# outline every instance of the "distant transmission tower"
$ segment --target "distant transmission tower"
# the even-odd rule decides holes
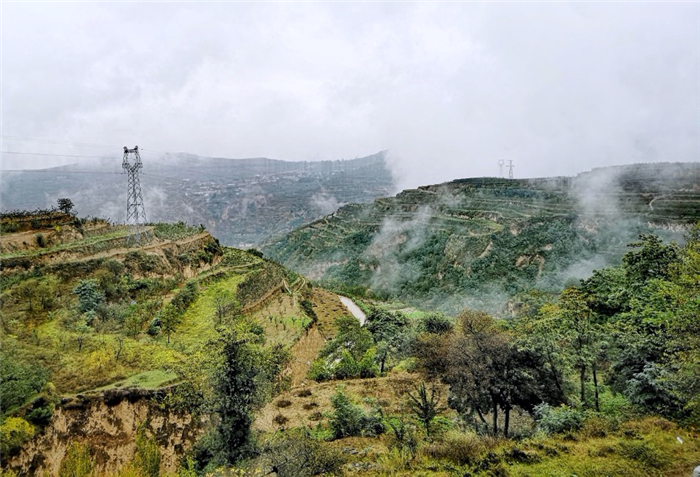
[[[140,171],[143,167],[137,145],[132,150],[125,146],[123,158],[122,167],[128,174],[127,189],[127,203],[126,224],[133,226],[132,232],[128,238],[127,243],[134,241],[140,244],[142,236],[146,237],[147,233],[144,227],[146,220],[145,210],[139,178]],[[134,154],[134,164],[129,164],[129,155]]]
[[[504,161],[502,158],[498,160],[499,170],[499,177],[502,178],[503,178],[503,169]]]
[[[511,181],[514,177],[513,176],[513,168],[515,167],[512,160],[509,160],[509,166],[508,164],[509,172],[509,179],[511,179]]]

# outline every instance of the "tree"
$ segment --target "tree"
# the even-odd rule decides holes
[[[374,308],[367,317],[367,322],[365,327],[373,336],[374,340],[377,344],[378,357],[380,365],[380,373],[383,374],[385,369],[386,361],[390,353],[399,351],[404,341],[405,333],[408,324],[408,320],[401,312],[392,313]]]
[[[85,341],[87,337],[93,330],[88,324],[86,319],[81,319],[75,323],[74,328],[76,335],[76,341],[78,345],[78,352],[81,352]]]
[[[664,245],[662,241],[658,236],[651,234],[643,234],[639,236],[639,241],[627,245],[636,249],[625,254],[623,258],[623,266],[630,282],[639,286],[648,280],[656,278],[667,278],[669,273],[669,266],[678,260],[679,249],[676,244],[672,243],[668,245]]]
[[[450,385],[449,404],[464,415],[470,415],[475,412],[482,424],[486,425],[485,413],[492,412],[492,432],[495,436],[498,432],[499,388],[501,383],[499,369],[505,361],[509,349],[507,336],[496,328],[494,320],[485,313],[466,311],[461,313],[458,319],[458,332],[449,337],[447,352],[448,365],[443,380]]]
[[[595,315],[587,304],[585,295],[581,290],[575,287],[569,287],[562,292],[558,307],[545,308],[551,313],[558,316],[560,329],[565,341],[572,350],[574,365],[578,370],[579,375],[580,395],[581,403],[585,406],[587,402],[585,392],[586,373],[590,368],[594,386],[594,403],[597,412],[599,407],[598,359],[601,351],[601,329],[595,319]]]
[[[226,317],[234,310],[236,304],[233,296],[230,291],[224,290],[217,293],[214,298],[214,302],[216,309],[216,314],[218,325],[221,325]]]
[[[407,395],[410,401],[409,405],[418,419],[423,425],[426,431],[426,435],[430,438],[430,426],[434,418],[446,409],[439,405],[440,395],[439,389],[432,385],[429,392],[428,389],[423,381],[415,390],[415,394],[408,392]]]
[[[438,338],[443,342],[435,348],[444,353],[444,359],[432,359],[439,353],[431,352],[425,353],[429,360],[428,364],[435,366],[442,381],[451,386],[447,403],[465,417],[472,419],[475,413],[482,427],[488,426],[485,416],[489,411],[492,415],[491,432],[495,435],[499,433],[498,414],[501,409],[504,414],[503,434],[508,436],[511,411],[517,406],[531,413],[535,406],[543,401],[557,398],[558,394],[541,356],[531,350],[517,348],[511,335],[500,327],[490,316],[482,312],[465,311],[460,314],[454,332]]]
[[[58,209],[62,212],[66,214],[71,214],[71,212],[74,206],[74,204],[70,198],[59,198],[57,201]]]
[[[105,300],[105,295],[99,286],[98,282],[93,279],[85,279],[80,281],[78,285],[73,289],[73,293],[78,296],[78,308],[81,313],[86,313],[90,311],[95,311]]]
[[[170,343],[170,336],[175,330],[177,326],[180,322],[181,318],[177,310],[170,304],[168,304],[158,313],[160,324],[161,331],[165,333],[167,337],[167,342]]]
[[[252,337],[246,336],[235,330],[221,330],[218,339],[214,344],[218,350],[218,363],[214,371],[213,385],[214,389],[214,406],[218,422],[216,428],[218,440],[215,459],[221,463],[230,464],[247,455],[250,451],[251,427],[253,420],[253,412],[259,401],[259,389],[260,355],[251,342]]]

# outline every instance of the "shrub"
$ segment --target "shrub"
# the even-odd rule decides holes
[[[78,308],[81,313],[85,313],[96,310],[105,300],[105,293],[101,290],[97,281],[93,279],[86,279],[80,281],[78,285],[73,289],[73,293],[78,296]]]
[[[494,444],[493,439],[485,436],[478,436],[474,434],[453,431],[446,434],[444,438],[441,442],[435,442],[424,447],[422,451],[425,455],[437,460],[445,459],[459,465],[466,465],[473,464],[480,460],[484,454],[486,454]]]
[[[312,394],[311,390],[307,389],[302,389],[304,390],[300,390],[297,394],[296,393],[297,397],[307,397],[312,395]]]
[[[538,421],[538,428],[548,434],[564,433],[578,431],[582,426],[585,420],[585,413],[579,410],[571,408],[563,404],[558,407],[553,407],[545,403],[535,406],[534,410]]]
[[[308,375],[310,379],[320,382],[325,381],[331,379],[331,373],[327,368],[323,359],[319,359],[314,361],[310,367]]]
[[[318,405],[316,402],[308,402],[310,403],[306,403],[301,407],[305,410],[310,410],[319,406]]]
[[[43,234],[37,234],[35,235],[36,239],[36,242],[39,247],[43,248],[47,246],[46,240]]]
[[[279,413],[273,417],[273,423],[278,424],[276,425],[282,426],[287,423],[289,419],[280,413]]]
[[[311,320],[312,324],[318,321],[317,315],[316,314],[314,309],[313,311],[313,306],[312,302],[307,299],[303,299],[300,301],[300,305],[305,313]]]
[[[279,408],[284,408],[288,407],[293,403],[289,400],[285,399],[280,399],[274,404]]]
[[[379,416],[366,414],[359,406],[353,404],[345,393],[344,394],[339,388],[331,399],[334,410],[330,418],[330,426],[335,439],[346,437],[364,435],[371,436],[375,436],[384,432],[384,427]]]
[[[20,406],[26,402],[34,395],[40,392],[46,383],[49,373],[45,368],[38,363],[30,364],[15,357],[4,351],[0,356],[0,410],[3,414],[13,407]]]
[[[13,454],[19,450],[24,443],[33,437],[35,432],[34,427],[25,420],[19,417],[8,417],[0,426],[0,452],[4,457]]]
[[[59,472],[59,477],[88,477],[92,475],[94,464],[94,460],[91,456],[88,444],[74,442],[69,446],[66,454],[61,462]]]
[[[422,331],[429,333],[438,334],[443,334],[447,333],[452,330],[453,324],[449,319],[443,315],[439,314],[432,314],[425,317],[421,320],[421,327]]]
[[[324,444],[312,438],[304,431],[298,431],[271,440],[263,447],[261,456],[256,463],[258,467],[273,468],[278,477],[302,477],[316,475],[340,475],[346,459],[342,452]]]
[[[134,466],[141,471],[142,477],[158,477],[160,469],[160,464],[161,458],[160,449],[155,439],[146,435],[145,425],[141,424],[137,430],[136,441],[136,455],[134,461]]]

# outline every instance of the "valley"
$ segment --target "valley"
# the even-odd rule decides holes
[[[145,152],[143,174],[140,180],[143,188],[147,218],[154,222],[184,222],[195,225],[202,224],[224,244],[241,248],[256,247],[263,241],[330,213],[340,206],[349,203],[365,203],[390,194],[394,188],[392,175],[386,164],[384,152],[361,158],[331,161],[295,162],[262,158],[252,159],[205,158],[189,154],[156,154]],[[0,197],[3,211],[19,209],[30,210],[52,206],[57,197],[71,197],[80,215],[98,217],[118,222],[124,221],[123,199],[124,179],[121,168],[121,157],[96,158],[93,162],[38,170],[3,171]]]
[[[262,251],[226,247],[203,226],[177,222],[149,222],[137,242],[133,227],[55,209],[7,212],[1,216],[0,435],[3,475],[109,476],[286,475],[462,475],[487,476],[654,475],[685,476],[700,458],[698,367],[700,363],[699,269],[700,170],[696,164],[658,164],[598,170],[577,177],[529,180],[467,179],[407,191],[366,204],[348,204],[314,222],[266,240]]]

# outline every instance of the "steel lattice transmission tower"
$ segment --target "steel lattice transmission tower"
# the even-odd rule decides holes
[[[512,160],[509,160],[509,166],[508,164],[509,172],[509,179],[511,179],[512,180],[514,178],[513,173],[513,168],[515,167]]]
[[[134,240],[138,243],[140,243],[142,236],[146,237],[147,233],[144,227],[146,220],[145,210],[139,177],[140,171],[143,167],[140,156],[138,145],[131,149],[124,145],[124,151],[122,167],[128,174],[127,189],[127,203],[126,224],[133,226],[133,230],[126,242]],[[134,154],[134,164],[129,164],[129,156]]]

